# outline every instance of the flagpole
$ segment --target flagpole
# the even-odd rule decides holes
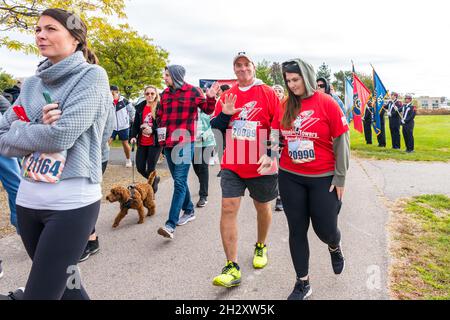
[[[377,131],[378,127],[376,126],[380,124],[378,123],[377,122],[377,118],[376,118],[378,99],[378,94],[376,89],[375,76],[375,71],[373,66],[371,62],[370,65],[372,68],[372,79],[373,85],[372,100],[372,104],[374,112],[372,115],[375,113],[374,122],[375,120],[375,126],[376,127],[372,126],[374,130],[376,135],[378,136],[381,132],[381,129],[379,129],[380,130],[378,133]],[[380,127],[381,128],[381,124]]]

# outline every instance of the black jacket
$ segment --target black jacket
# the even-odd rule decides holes
[[[407,105],[403,105],[403,119],[402,123],[408,124],[412,122],[413,124],[416,113],[416,107],[411,104],[405,104]]]
[[[323,77],[319,77],[316,81],[321,81],[325,83],[325,93],[329,95],[331,95],[331,88],[329,83],[328,80]]]
[[[20,88],[18,86],[14,85],[12,88],[8,88],[4,90],[4,93],[8,94],[12,99],[13,100],[9,102],[12,104],[16,101],[20,94]]]
[[[147,103],[145,99],[144,101],[135,106],[136,111],[133,124],[132,123],[130,139],[131,138],[136,138],[138,142],[138,146],[139,144],[139,139],[142,129],[140,128],[142,124],[143,110]],[[157,139],[157,134],[156,134],[159,122],[159,119],[153,119],[152,134],[154,136],[155,140],[155,146],[159,146]],[[160,104],[158,103],[156,107],[158,109],[160,108]]]
[[[401,120],[400,112],[402,111],[402,104],[400,101],[396,100],[395,102],[395,106],[396,106],[398,111],[395,111],[394,104],[393,106],[394,102],[393,101],[389,101],[384,107],[387,113],[388,113],[388,117],[392,119],[396,119]],[[389,112],[390,110],[390,114],[389,116]]]

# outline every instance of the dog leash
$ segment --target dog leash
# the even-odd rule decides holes
[[[135,181],[135,143],[132,143],[132,147],[131,152],[132,152],[131,156],[132,166],[132,184],[128,186],[128,190],[130,191],[130,198],[125,204],[124,203],[125,207],[130,208],[132,199],[134,199],[135,193],[136,182]]]
[[[134,187],[136,185],[135,178],[135,163],[136,159],[135,150],[135,143],[132,143],[132,147],[131,151],[132,153],[131,157],[132,163],[132,186]]]

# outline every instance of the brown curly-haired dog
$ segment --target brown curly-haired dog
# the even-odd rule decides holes
[[[149,175],[147,183],[140,183],[135,186],[133,190],[125,188],[126,187],[117,186],[111,189],[109,194],[105,198],[112,203],[118,201],[120,204],[120,212],[116,217],[112,227],[115,228],[119,225],[120,221],[127,215],[129,209],[137,209],[139,216],[138,224],[144,223],[145,214],[144,207],[148,209],[147,216],[151,216],[155,214],[156,204],[154,198],[154,193],[152,185],[156,176],[156,170]]]

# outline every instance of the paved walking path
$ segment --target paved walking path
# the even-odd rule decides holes
[[[217,177],[218,165],[210,169],[210,193],[208,206],[197,210],[197,220],[177,228],[174,241],[165,240],[155,232],[166,221],[172,193],[172,183],[170,179],[161,183],[157,196],[157,214],[142,225],[137,225],[137,213],[131,211],[116,231],[111,228],[113,220],[118,211],[118,204],[103,204],[97,227],[101,248],[100,252],[79,265],[81,270],[84,284],[92,299],[248,299],[253,300],[286,299],[296,279],[289,252],[287,223],[283,212],[274,212],[269,241],[269,265],[263,270],[257,271],[252,268],[252,259],[254,244],[256,240],[256,214],[249,196],[243,201],[239,216],[239,262],[242,268],[242,283],[240,287],[229,290],[212,286],[211,279],[219,273],[225,262],[219,231],[220,207],[220,185]],[[327,246],[321,243],[311,230],[310,235],[311,257],[310,265],[313,291],[312,299],[388,299],[387,278],[389,262],[386,227],[389,203],[400,197],[426,193],[439,193],[450,194],[450,163],[413,163],[365,160],[354,158],[351,162],[345,199],[340,218],[344,252],[347,260],[347,268],[341,276],[334,275],[332,271]],[[17,235],[0,239],[0,256],[4,262],[5,276],[0,281],[0,292],[6,292],[14,288],[25,285],[31,263]],[[194,203],[198,200],[198,182],[195,175],[191,170],[189,181]]]

